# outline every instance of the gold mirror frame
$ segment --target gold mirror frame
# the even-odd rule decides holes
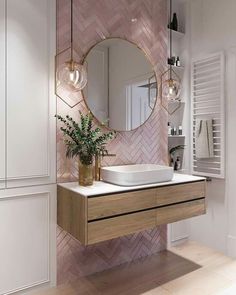
[[[157,104],[159,87],[158,85],[158,81],[157,74],[151,61],[151,59],[148,55],[142,48],[132,41],[129,40],[125,38],[117,37],[108,37],[103,39],[102,39],[90,47],[86,54],[83,57],[82,61],[82,65],[85,65],[86,67],[86,59],[89,53],[98,45],[107,40],[112,40],[116,39],[119,40],[126,41],[133,45],[142,52],[150,64],[153,72],[153,77],[155,77],[156,82],[157,86],[156,91],[156,97],[154,105],[152,110],[150,114],[146,120],[140,125],[137,127],[133,129],[127,130],[117,130],[105,125],[105,124],[98,119],[91,110],[86,101],[86,98],[84,94],[84,90],[81,90],[82,97],[86,107],[91,113],[97,122],[99,122],[100,125],[111,131],[122,132],[129,132],[134,131],[141,127],[149,120],[155,109]],[[89,84],[89,81],[86,83]]]

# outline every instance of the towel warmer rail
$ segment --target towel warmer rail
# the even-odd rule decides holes
[[[225,106],[224,108],[225,101],[224,88],[225,80],[224,82],[225,70],[225,58],[223,52],[213,54],[192,60],[191,69],[191,164],[192,174],[215,178],[225,178]],[[213,119],[213,137],[214,157],[207,159],[200,159],[196,158],[195,140],[196,120],[199,119]]]

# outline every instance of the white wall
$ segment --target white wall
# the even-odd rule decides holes
[[[235,104],[236,98],[230,95],[235,84],[236,78],[236,72],[231,65],[233,61],[236,68],[235,55],[231,53],[236,45],[236,17],[235,19],[236,4],[236,0],[191,0],[191,54],[193,58],[206,54],[224,50],[226,57],[226,81],[227,85],[226,98],[227,105],[226,110],[226,133],[227,137],[226,146],[226,180],[214,180],[208,184],[207,201],[207,215],[196,218],[191,221],[191,238],[204,243],[223,252],[236,255],[236,221],[234,217],[236,210],[236,206],[234,193],[235,187],[235,165],[236,161],[235,157],[236,135],[235,137],[236,115],[236,108]]]
[[[0,70],[1,68],[0,75],[0,189],[4,188],[5,186],[5,180],[4,182],[5,174],[5,71],[1,69],[5,69],[5,15],[4,17],[5,11],[5,1],[1,0],[0,1]]]

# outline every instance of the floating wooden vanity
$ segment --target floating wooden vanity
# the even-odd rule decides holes
[[[76,183],[68,183],[58,185],[58,225],[75,237],[84,245],[88,245],[137,232],[163,224],[171,223],[188,218],[204,214],[206,210],[205,203],[205,179],[200,177],[176,174],[171,182],[151,184],[151,185],[128,187],[123,187],[101,182],[97,182],[91,187],[81,187]]]

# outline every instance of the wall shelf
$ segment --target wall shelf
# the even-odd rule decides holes
[[[181,174],[185,174],[189,171],[186,169],[181,169],[173,172],[175,172],[176,173]]]
[[[185,101],[168,101],[168,104],[180,104],[178,103],[182,104],[185,104]]]
[[[185,67],[184,66],[180,66],[172,65],[168,64],[168,68],[169,67],[171,66],[173,71],[178,75],[182,77],[182,76],[184,72]]]
[[[184,66],[178,66],[172,65],[172,68],[175,70],[179,70],[183,71],[184,70]]]
[[[168,29],[169,33],[170,33],[171,30],[172,34],[173,40],[176,40],[177,41],[182,39],[185,35],[183,32],[181,32],[173,30]]]
[[[168,135],[168,138],[185,138],[185,135]]]
[[[172,67],[175,71],[177,69],[184,70],[185,67],[182,65],[180,66],[172,65],[169,63],[168,62],[168,66],[172,66]]]

